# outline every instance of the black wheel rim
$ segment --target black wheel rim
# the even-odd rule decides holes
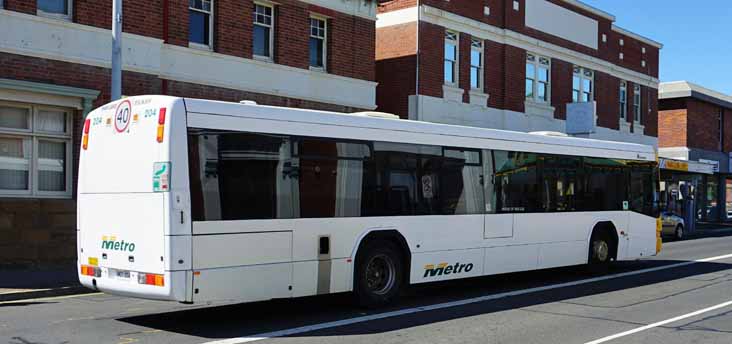
[[[395,283],[396,278],[395,275],[396,270],[394,262],[389,256],[382,254],[374,256],[370,259],[366,267],[365,272],[366,286],[369,292],[379,295],[387,294],[391,290]]]

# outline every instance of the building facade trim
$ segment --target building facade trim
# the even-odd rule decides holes
[[[162,40],[128,33],[124,33],[123,70],[155,75],[161,78],[266,94],[366,109],[376,109],[375,92],[376,82],[314,71],[277,64],[264,62],[207,51],[165,44]],[[105,68],[111,68],[111,31],[104,29],[4,10],[0,10],[0,32],[8,33],[0,37],[0,52],[4,52]],[[205,75],[199,72],[206,69]]]
[[[378,27],[382,17],[386,15],[387,24],[392,25],[403,24],[416,21],[419,13],[411,13],[421,10],[420,20],[449,29],[467,33],[475,37],[513,46],[545,56],[562,60],[566,62],[605,73],[621,79],[655,89],[659,87],[659,79],[619,66],[607,61],[550,43],[510,30],[505,29],[461,16],[434,7],[422,5],[396,11],[398,15],[393,15],[389,13],[379,14]]]

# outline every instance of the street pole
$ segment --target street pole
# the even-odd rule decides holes
[[[112,30],[113,35],[112,58],[111,92],[111,100],[114,101],[120,99],[122,94],[122,47],[121,49],[122,41],[122,4],[123,0],[113,0],[113,7]]]

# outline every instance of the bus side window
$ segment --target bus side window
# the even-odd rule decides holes
[[[493,151],[489,150],[483,150],[482,153],[483,171],[481,181],[484,192],[484,197],[485,213],[492,214],[497,212],[496,193],[496,177],[494,167],[494,162]]]

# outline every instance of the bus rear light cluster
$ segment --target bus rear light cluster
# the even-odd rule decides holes
[[[101,268],[93,266],[85,265],[81,265],[81,275],[89,276],[94,277],[101,277]]]
[[[90,120],[91,119],[87,118],[84,123],[83,133],[82,146],[84,150],[87,150],[88,146],[89,137],[90,125]]]
[[[158,123],[157,130],[157,136],[156,138],[158,143],[162,143],[164,138],[164,129],[166,117],[167,108],[161,108],[159,111]]]
[[[159,286],[164,286],[164,275],[145,273],[138,273],[138,283],[141,284]]]

